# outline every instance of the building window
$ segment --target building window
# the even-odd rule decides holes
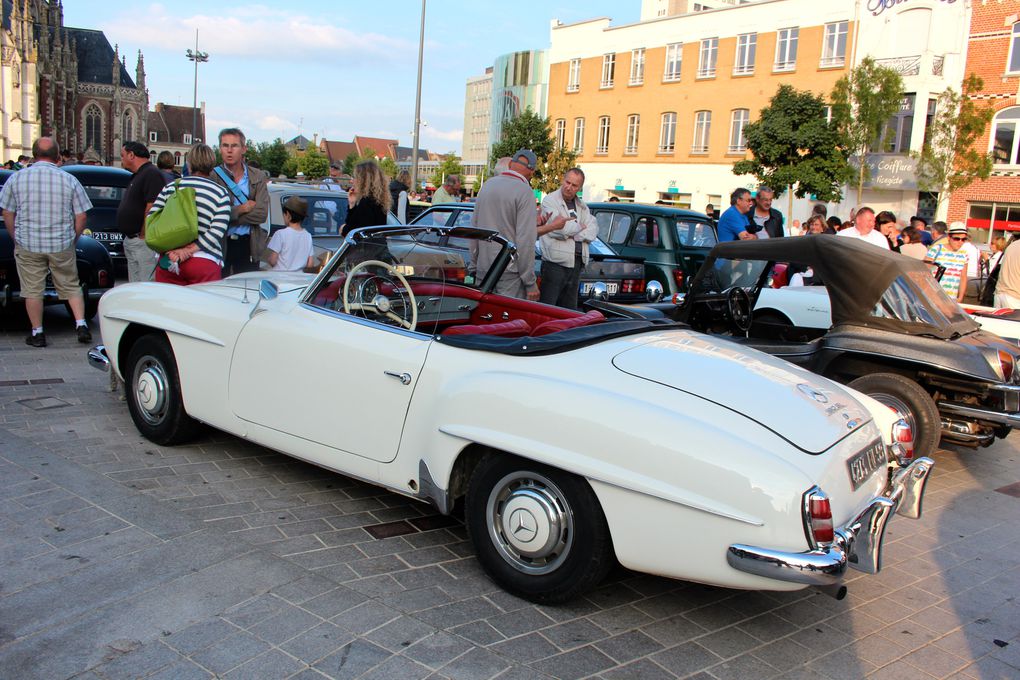
[[[699,65],[697,75],[698,78],[708,78],[715,77],[718,52],[718,38],[701,39],[699,55]]]
[[[638,141],[640,118],[639,114],[632,114],[628,116],[628,122],[625,151],[625,154],[636,154],[638,150]]]
[[[991,151],[993,158],[993,163],[997,165],[1020,165],[1020,135],[1017,130],[1020,126],[1020,107],[1010,107],[998,112],[993,119],[991,141]]]
[[[821,63],[820,67],[842,67],[845,63],[848,29],[848,21],[842,21],[825,25]]]
[[[175,166],[180,167],[182,162],[182,157],[181,153],[179,151],[175,152],[174,151]]]
[[[565,143],[566,123],[565,119],[558,119],[555,124],[555,144],[557,149],[564,149]]]
[[[737,109],[732,112],[730,136],[728,149],[728,153],[733,154],[741,154],[745,152],[746,148],[746,140],[744,134],[744,130],[749,120],[749,109]]]
[[[676,119],[676,112],[666,112],[661,115],[660,137],[658,151],[660,153],[673,153],[675,149]]]
[[[84,111],[83,116],[85,124],[84,139],[85,143],[84,146],[86,150],[90,148],[98,152],[102,150],[102,132],[103,114],[97,104],[90,104]]]
[[[581,59],[571,59],[569,65],[569,71],[567,88],[567,92],[575,92],[579,91],[580,81],[581,63]]]
[[[667,45],[663,81],[668,82],[672,82],[679,81],[681,76],[682,50],[682,43],[676,43]]]
[[[630,77],[629,82],[630,85],[639,85],[643,83],[644,78],[645,56],[645,48],[641,48],[632,50],[631,57]]]
[[[887,122],[879,147],[882,152],[889,153],[905,154],[910,150],[914,113],[915,94],[906,94],[901,97],[900,110]]]
[[[733,75],[746,75],[753,74],[756,54],[757,33],[749,33],[738,35],[736,48],[735,61],[733,71]]]
[[[183,144],[188,145],[192,144],[192,135],[189,133],[184,133],[183,136]]]
[[[698,111],[695,118],[694,135],[692,144],[691,153],[696,154],[703,154],[708,152],[709,144],[709,138],[711,123],[711,111]]]
[[[797,47],[799,35],[799,28],[790,28],[780,29],[777,33],[777,42],[775,60],[773,71],[778,72],[791,71],[795,69],[797,53]]]
[[[158,141],[158,133],[155,131],[150,131],[149,134],[149,141],[150,143],[154,143]]]
[[[1008,60],[1007,73],[1016,73],[1020,72],[1020,21],[1012,25],[1012,35]]]
[[[577,154],[581,154],[583,151],[583,145],[585,122],[584,118],[576,118],[574,122],[573,149]]]
[[[125,111],[122,120],[122,141],[125,142],[134,140],[134,121],[130,111]]]
[[[597,142],[596,154],[607,154],[608,152],[610,128],[610,117],[606,116],[599,117],[598,139]]]
[[[616,57],[615,53],[611,53],[603,55],[602,73],[600,87],[603,88],[609,88],[613,87],[615,78],[615,65]]]

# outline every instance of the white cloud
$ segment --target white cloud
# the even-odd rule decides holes
[[[268,115],[262,117],[256,121],[257,127],[264,130],[298,130],[299,128],[297,124],[291,121],[276,115]]]
[[[433,128],[426,128],[426,129],[422,136],[426,135],[431,138],[450,141],[462,141],[463,137],[463,129],[444,131]]]
[[[153,4],[141,11],[135,6],[103,27],[112,41],[124,44],[137,43],[138,17],[145,16],[147,25],[159,28],[148,33],[146,50],[184,51],[195,44],[195,30],[199,29],[199,50],[210,53],[211,57],[258,57],[281,61],[302,61],[312,58],[344,59],[349,63],[369,59],[390,59],[413,52],[412,44],[378,33],[355,31],[323,19],[281,10],[262,5],[252,5],[242,8],[231,8],[229,15],[197,14],[185,17],[174,16],[163,4]],[[243,78],[249,74],[237,74]]]

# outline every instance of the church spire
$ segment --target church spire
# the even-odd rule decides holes
[[[138,90],[143,91],[145,90],[145,78],[144,59],[141,51],[139,48],[136,67],[136,86]]]
[[[113,85],[118,86],[120,83],[121,62],[119,52],[119,45],[115,45],[115,52],[112,65],[112,81]]]

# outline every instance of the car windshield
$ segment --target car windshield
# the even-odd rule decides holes
[[[675,226],[678,243],[683,246],[696,247],[703,247],[710,248],[716,245],[717,241],[716,234],[711,225],[705,222],[677,219]]]
[[[919,271],[909,271],[896,278],[884,293],[872,313],[874,317],[895,319],[910,323],[920,323],[943,328],[965,321],[969,318],[956,301],[949,297],[935,279]]]
[[[733,287],[739,287],[750,288],[756,285],[763,271],[769,266],[769,262],[760,260],[732,260],[724,258],[719,258],[714,261],[712,268],[706,266],[699,275],[698,280],[694,283],[692,294],[701,295],[721,293]]]

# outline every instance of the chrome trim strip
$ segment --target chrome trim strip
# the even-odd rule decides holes
[[[106,372],[110,372],[110,361],[104,345],[96,345],[87,351],[87,360],[90,366],[99,370]]]
[[[1016,428],[1020,427],[1020,413],[1006,413],[948,402],[937,402],[937,406],[940,412],[950,415],[956,415],[970,417]]]
[[[848,566],[866,573],[877,573],[881,568],[881,552],[886,526],[893,512],[914,519],[920,517],[924,489],[935,461],[923,456],[904,468],[899,468],[892,474],[886,493],[873,499],[862,512],[835,532],[835,539],[830,546],[798,553],[793,553],[742,544],[731,545],[727,551],[727,561],[730,566],[743,572],[772,579],[815,586],[827,586],[840,583]]]
[[[989,390],[997,391],[1007,393],[1020,393],[1020,385],[1013,385],[1000,383],[998,384],[993,384],[989,386]]]

